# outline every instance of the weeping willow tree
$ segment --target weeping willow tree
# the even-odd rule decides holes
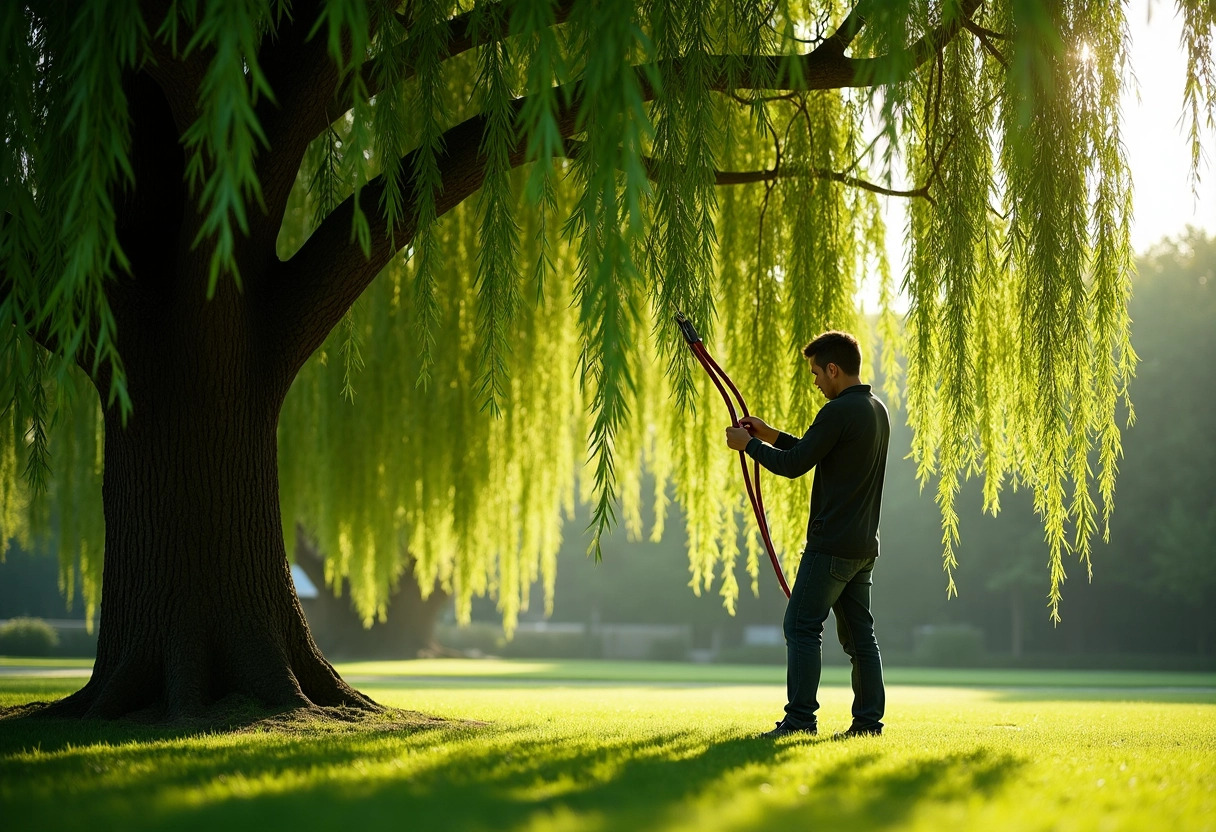
[[[348,585],[365,620],[381,617],[392,586],[410,568],[422,587],[451,591],[464,618],[474,594],[493,594],[510,628],[539,580],[551,600],[561,522],[580,497],[591,505],[590,552],[618,519],[635,535],[661,536],[672,496],[685,511],[692,589],[737,598],[737,557],[758,581],[760,544],[744,509],[709,388],[670,323],[677,309],[691,316],[759,413],[792,429],[810,422],[819,402],[796,349],[828,326],[857,330],[878,353],[891,402],[906,400],[922,481],[936,484],[948,573],[956,563],[954,498],[962,477],[983,476],[989,511],[1006,487],[1031,488],[1045,528],[1054,615],[1068,559],[1089,563],[1090,540],[1110,519],[1120,441],[1115,409],[1136,364],[1128,333],[1130,187],[1118,131],[1128,43],[1122,5],[1092,0],[817,2],[566,0],[94,1],[80,5],[25,1],[0,8],[0,108],[5,116],[0,231],[3,431],[0,506],[4,539],[57,531],[67,578],[80,569],[89,606],[101,599],[98,659],[88,686],[52,708],[67,715],[112,716],[151,706],[178,717],[237,693],[271,706],[378,706],[345,684],[313,644],[290,581],[284,531],[305,522],[328,555],[327,580]],[[1186,95],[1194,136],[1216,111],[1212,6],[1204,0],[1179,0],[1189,57]],[[893,312],[897,281],[885,258],[880,196],[908,199],[906,322]],[[769,499],[787,568],[796,570],[807,483],[783,485]],[[881,309],[864,316],[855,299],[862,278],[877,275]],[[642,504],[653,504],[655,523],[643,529]]]

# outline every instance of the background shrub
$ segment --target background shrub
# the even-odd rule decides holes
[[[39,618],[15,618],[0,626],[0,655],[36,657],[43,657],[52,655],[59,643],[58,633],[51,625]]]

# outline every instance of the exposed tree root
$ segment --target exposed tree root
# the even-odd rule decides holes
[[[371,716],[391,711],[347,684],[327,660],[317,651],[305,633],[290,656],[272,644],[252,645],[246,639],[240,652],[232,656],[170,646],[156,654],[132,653],[110,662],[99,659],[88,683],[78,692],[43,707],[38,716],[59,719],[111,720],[129,718],[146,724],[185,725],[201,722],[211,725],[227,722],[231,713],[237,715],[238,722],[255,720],[286,713],[312,713],[319,719],[340,716],[349,723],[356,714]]]
[[[314,708],[303,708],[264,718],[239,729],[237,733],[317,733],[378,732],[391,733],[484,726],[485,723],[467,720],[449,720],[403,709],[383,707],[378,711],[374,712],[345,708]]]
[[[28,721],[43,722],[53,720],[62,724],[101,724],[117,731],[156,729],[168,730],[176,734],[213,733],[266,733],[300,735],[324,733],[409,733],[430,730],[482,727],[485,723],[467,720],[449,720],[409,710],[379,706],[374,710],[360,708],[308,706],[276,711],[271,711],[249,699],[234,696],[215,703],[204,711],[187,718],[169,719],[163,708],[155,707],[125,714],[121,719],[65,718],[59,702],[33,702],[0,709],[0,729]]]

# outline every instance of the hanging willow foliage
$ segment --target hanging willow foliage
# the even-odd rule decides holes
[[[196,99],[180,103],[189,187],[200,218],[194,256],[208,258],[210,282],[246,279],[244,248],[266,206],[257,170],[280,151],[257,114],[281,105],[261,58],[297,26],[326,44],[330,65],[297,68],[331,80],[310,144],[292,162],[296,183],[278,226],[277,257],[310,288],[337,271],[356,275],[324,297],[341,320],[300,372],[281,413],[279,466],[285,534],[302,522],[319,540],[333,587],[347,580],[364,619],[383,617],[392,585],[411,568],[425,592],[442,585],[467,621],[472,596],[492,593],[510,630],[539,580],[551,605],[556,552],[577,495],[591,503],[590,552],[619,517],[639,537],[643,502],[653,504],[657,539],[673,496],[685,513],[692,590],[718,590],[732,608],[740,534],[754,591],[761,546],[745,508],[709,382],[691,362],[670,320],[677,309],[691,316],[759,415],[799,433],[820,404],[798,349],[825,328],[857,330],[894,406],[906,405],[921,483],[935,482],[950,592],[959,530],[954,502],[963,478],[983,476],[985,510],[996,512],[1004,486],[1031,488],[1045,531],[1054,618],[1070,556],[1089,566],[1093,532],[1108,529],[1121,439],[1115,413],[1137,361],[1128,336],[1130,182],[1120,140],[1118,101],[1129,68],[1123,4],[1093,0],[862,0],[853,7],[823,0],[515,0],[508,2],[329,0],[323,3],[178,0],[154,21],[132,0],[96,0],[65,17],[41,1],[0,7],[0,106],[7,127],[0,162],[1,369],[0,514],[5,539],[57,527],[68,588],[78,553],[89,609],[97,602],[101,556],[99,406],[72,365],[81,364],[108,407],[130,408],[107,291],[130,266],[114,232],[114,200],[134,186],[124,76],[190,62],[203,74]],[[1185,95],[1197,182],[1200,125],[1216,116],[1215,12],[1208,0],[1180,0],[1188,60]],[[797,569],[810,479],[772,485],[767,499],[788,571]],[[901,327],[878,196],[908,199],[906,317]],[[861,281],[876,279],[881,303],[873,322],[856,307]],[[654,493],[642,494],[642,469],[653,475]]]

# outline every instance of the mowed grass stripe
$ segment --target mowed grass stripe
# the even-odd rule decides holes
[[[714,832],[838,828],[895,830],[1216,830],[1216,705],[1203,690],[1167,693],[1122,689],[1057,688],[1050,696],[1034,686],[1000,689],[891,685],[886,736],[840,743],[823,738],[769,742],[754,737],[779,717],[784,698],[781,684],[659,686],[649,683],[600,685],[541,680],[485,683],[432,680],[422,683],[385,682],[362,685],[377,701],[454,719],[485,721],[486,725],[413,732],[179,735],[136,726],[102,728],[92,737],[53,725],[20,737],[0,723],[0,812],[6,830],[285,828],[320,829],[400,826],[421,829],[557,832],[593,830],[707,830]],[[74,688],[71,680],[0,680],[0,699],[6,702],[61,696]],[[851,693],[842,685],[822,689],[821,725],[828,732],[847,726]]]
[[[337,667],[344,676],[371,678],[379,677],[424,678],[498,678],[617,682],[668,682],[757,684],[784,683],[786,669],[778,665],[735,665],[637,661],[461,659],[436,659],[432,660],[339,663]],[[885,677],[890,684],[951,686],[1020,687],[1056,687],[1209,688],[1216,692],[1216,672],[1204,673],[1141,671],[985,669],[897,667],[884,667]],[[825,682],[848,684],[850,668],[840,665],[824,666]]]
[[[340,662],[335,666],[344,676],[362,684],[382,679],[405,681],[429,679],[520,680],[540,680],[627,683],[644,682],[706,684],[784,684],[784,667],[775,665],[739,665],[636,661],[486,659],[442,659],[403,661]],[[1216,692],[1216,672],[1199,673],[1155,671],[1055,670],[928,668],[894,666],[883,669],[889,684],[948,686],[1075,688],[1197,688]],[[61,671],[90,671],[93,661],[86,659],[27,659],[16,657],[0,657],[0,678],[27,675],[33,676]],[[830,664],[823,669],[825,684],[848,684],[849,667]]]

